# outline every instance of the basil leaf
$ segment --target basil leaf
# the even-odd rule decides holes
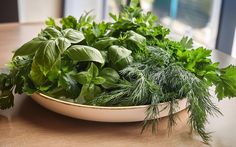
[[[129,31],[127,32],[128,40],[129,40],[137,44],[141,44],[145,42],[146,42],[146,38],[143,36],[133,31]]]
[[[52,82],[56,82],[58,78],[58,77],[61,73],[61,68],[62,64],[61,66],[61,61],[62,60],[58,59],[47,74],[47,76],[48,80]]]
[[[100,52],[102,56],[106,63],[110,62],[108,60],[108,51],[101,50]]]
[[[93,84],[86,84],[82,86],[81,92],[79,97],[83,98],[87,101],[88,101],[94,98],[100,94],[101,93],[101,89],[100,87]]]
[[[105,80],[105,82],[101,84],[102,86],[103,87],[107,89],[115,87],[116,83],[119,81],[120,77],[116,70],[115,70],[111,68],[105,68],[100,72],[100,76],[104,78]]]
[[[82,61],[92,61],[97,62],[103,64],[104,64],[105,61],[104,60],[101,54],[98,50],[94,48],[89,46],[79,45],[74,45],[67,49],[67,51],[65,53],[73,60],[81,62]]]
[[[117,69],[122,69],[128,65],[132,62],[131,51],[123,47],[115,45],[114,45],[110,47],[108,51],[108,57],[111,62],[112,63],[114,68]]]
[[[45,76],[47,75],[47,74],[51,69],[54,65],[56,63],[58,63],[57,60],[60,60],[60,52],[56,45],[55,41],[50,40],[48,41],[43,42],[41,47],[40,48],[36,53],[34,57],[35,64],[37,64],[37,65]]]
[[[59,79],[58,84],[61,87],[66,90],[69,94],[71,98],[77,98],[80,92],[80,88],[78,86],[76,81],[71,74],[72,73],[62,73]]]
[[[113,37],[106,37],[108,38],[103,38],[103,39],[96,42],[93,46],[98,49],[100,50],[104,50],[111,46],[117,42],[118,42],[118,39]]]
[[[89,83],[92,79],[92,76],[89,72],[85,71],[83,72],[81,72],[77,74],[74,76],[77,81],[81,84],[85,84]]]
[[[30,55],[34,54],[40,47],[44,41],[37,38],[35,38],[30,41],[26,43],[18,49],[16,50],[14,55],[13,58],[17,56],[21,56]]]
[[[98,76],[99,72],[97,66],[93,63],[91,63],[90,68],[89,67],[88,72],[93,78]]]
[[[83,33],[76,30],[70,29],[66,29],[61,32],[63,33],[65,38],[66,38],[72,43],[78,43],[85,39]]]
[[[97,85],[103,84],[106,80],[104,79],[106,78],[100,77],[95,77],[92,82]]]
[[[38,87],[39,86],[43,85],[47,79],[46,78],[42,72],[41,71],[37,64],[34,62],[33,62],[31,66],[31,70],[29,75],[31,80],[33,81],[34,85]]]
[[[53,27],[48,27],[43,30],[42,31],[39,35],[39,36],[44,37],[46,37],[48,39],[53,39],[57,38],[62,37],[62,33],[60,31]]]
[[[61,53],[63,53],[71,44],[69,40],[63,37],[60,37],[56,39],[56,44]]]

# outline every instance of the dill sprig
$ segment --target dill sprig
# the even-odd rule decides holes
[[[156,68],[159,70],[153,70],[154,67],[148,66],[148,64],[134,63],[121,71],[120,73],[129,80],[123,80],[116,90],[113,90],[102,95],[94,100],[93,99],[93,104],[108,105],[135,105],[150,104],[146,111],[146,116],[144,120],[143,125],[142,132],[150,125],[152,125],[152,131],[154,134],[157,130],[157,126],[159,121],[158,117],[161,110],[158,109],[158,104],[162,102],[167,102],[170,104],[165,109],[169,108],[168,123],[169,132],[171,133],[172,127],[176,125],[176,115],[174,115],[178,108],[178,104],[177,100],[186,97],[188,102],[189,123],[196,132],[202,137],[203,141],[207,143],[210,138],[210,133],[206,131],[205,126],[207,122],[207,115],[216,115],[221,114],[218,108],[214,105],[210,99],[210,95],[208,89],[208,85],[198,78],[196,76],[179,65],[174,63],[166,67]]]
[[[211,115],[216,115],[221,114],[219,110],[214,104],[211,100],[209,92],[208,85],[198,78],[193,74],[192,73],[187,71],[182,67],[181,66],[176,64],[172,64],[161,71],[160,72],[155,74],[156,79],[163,88],[171,90],[174,90],[174,92],[178,93],[180,97],[186,97],[188,101],[188,110],[190,117],[189,115],[189,122],[192,127],[192,129],[196,131],[202,138],[204,142],[208,142],[210,138],[210,133],[206,132],[205,125],[207,122],[207,118],[208,114]],[[169,125],[172,122],[174,121],[169,121]],[[170,108],[173,106],[172,104]],[[169,119],[171,116],[170,114]],[[174,113],[169,113],[172,114]]]

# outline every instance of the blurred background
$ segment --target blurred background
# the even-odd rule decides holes
[[[141,7],[146,11],[151,11],[159,16],[159,22],[165,26],[171,29],[172,33],[170,37],[178,39],[182,36],[189,36],[193,38],[196,44],[203,45],[211,49],[217,49],[236,58],[236,17],[234,16],[236,13],[236,0],[141,0]],[[71,15],[78,17],[86,11],[92,10],[92,14],[96,15],[96,21],[106,20],[110,21],[108,14],[110,12],[115,13],[119,13],[122,4],[129,4],[131,0],[0,0],[0,23],[7,23],[11,22],[28,23],[44,22],[48,17],[59,18]]]

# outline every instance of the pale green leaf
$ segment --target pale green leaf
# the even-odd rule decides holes
[[[35,38],[30,41],[21,46],[20,48],[16,50],[13,58],[17,56],[21,56],[30,55],[34,54],[42,45],[43,42],[45,42],[37,38]]]
[[[106,80],[105,78],[101,77],[95,77],[92,82],[97,85],[103,84]]]
[[[79,73],[75,75],[74,74],[75,79],[81,84],[85,84],[90,83],[91,79],[92,81],[92,76],[89,72],[85,71]]]
[[[90,68],[89,66],[88,72],[91,76],[92,75],[93,78],[98,76],[99,72],[98,68],[97,67],[94,63],[91,63]]]
[[[63,37],[60,37],[56,39],[56,44],[61,53],[63,53],[71,44],[69,40]]]
[[[72,43],[78,43],[85,39],[83,33],[79,31],[71,29],[66,29],[61,32],[63,33],[65,38],[66,38]]]
[[[47,74],[51,69],[54,65],[56,63],[58,63],[57,60],[60,60],[60,52],[56,45],[55,41],[49,40],[50,41],[45,41],[40,48],[36,53],[34,59],[36,65],[37,63],[37,65],[45,76],[47,75]]]
[[[114,45],[110,47],[108,51],[108,57],[111,62],[112,63],[114,68],[118,69],[122,69],[128,65],[132,62],[131,51],[121,46]]]
[[[92,47],[88,46],[80,45],[74,45],[70,47],[69,47],[66,52],[67,55],[73,60],[81,62],[84,61],[90,61],[97,62],[103,64],[104,64],[105,61],[104,61],[103,57],[100,52],[96,49]]]

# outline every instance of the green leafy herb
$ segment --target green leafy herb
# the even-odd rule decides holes
[[[80,45],[74,45],[70,47],[66,52],[67,55],[73,60],[81,62],[84,61],[92,61],[97,62],[103,64],[104,64],[105,61],[104,61],[103,57],[100,52],[96,49],[92,47],[88,46]]]
[[[46,21],[47,27],[40,32],[38,36],[23,45],[15,51],[12,60],[9,65],[9,73],[0,73],[0,109],[6,109],[12,107],[14,103],[14,93],[24,93],[30,95],[37,91],[53,97],[72,102],[92,105],[107,106],[120,106],[149,105],[145,116],[142,132],[151,124],[153,132],[156,132],[158,121],[158,116],[161,111],[157,109],[158,104],[164,102],[168,102],[169,114],[168,128],[171,129],[176,123],[175,113],[177,109],[178,99],[187,98],[189,117],[189,122],[193,130],[197,132],[206,143],[210,140],[210,136],[205,127],[208,115],[216,115],[221,114],[219,110],[211,100],[209,92],[209,87],[214,85],[218,100],[220,100],[226,97],[236,97],[236,66],[231,65],[222,69],[210,59],[211,51],[203,47],[193,48],[193,42],[191,38],[184,37],[179,41],[174,41],[168,38],[169,30],[157,22],[157,17],[150,12],[145,13],[138,5],[141,3],[137,0],[132,0],[130,7],[124,6],[118,15],[109,13],[114,22],[94,22],[94,16],[90,16],[90,12],[84,14],[78,19],[72,16],[62,18],[59,25],[51,18]]]

